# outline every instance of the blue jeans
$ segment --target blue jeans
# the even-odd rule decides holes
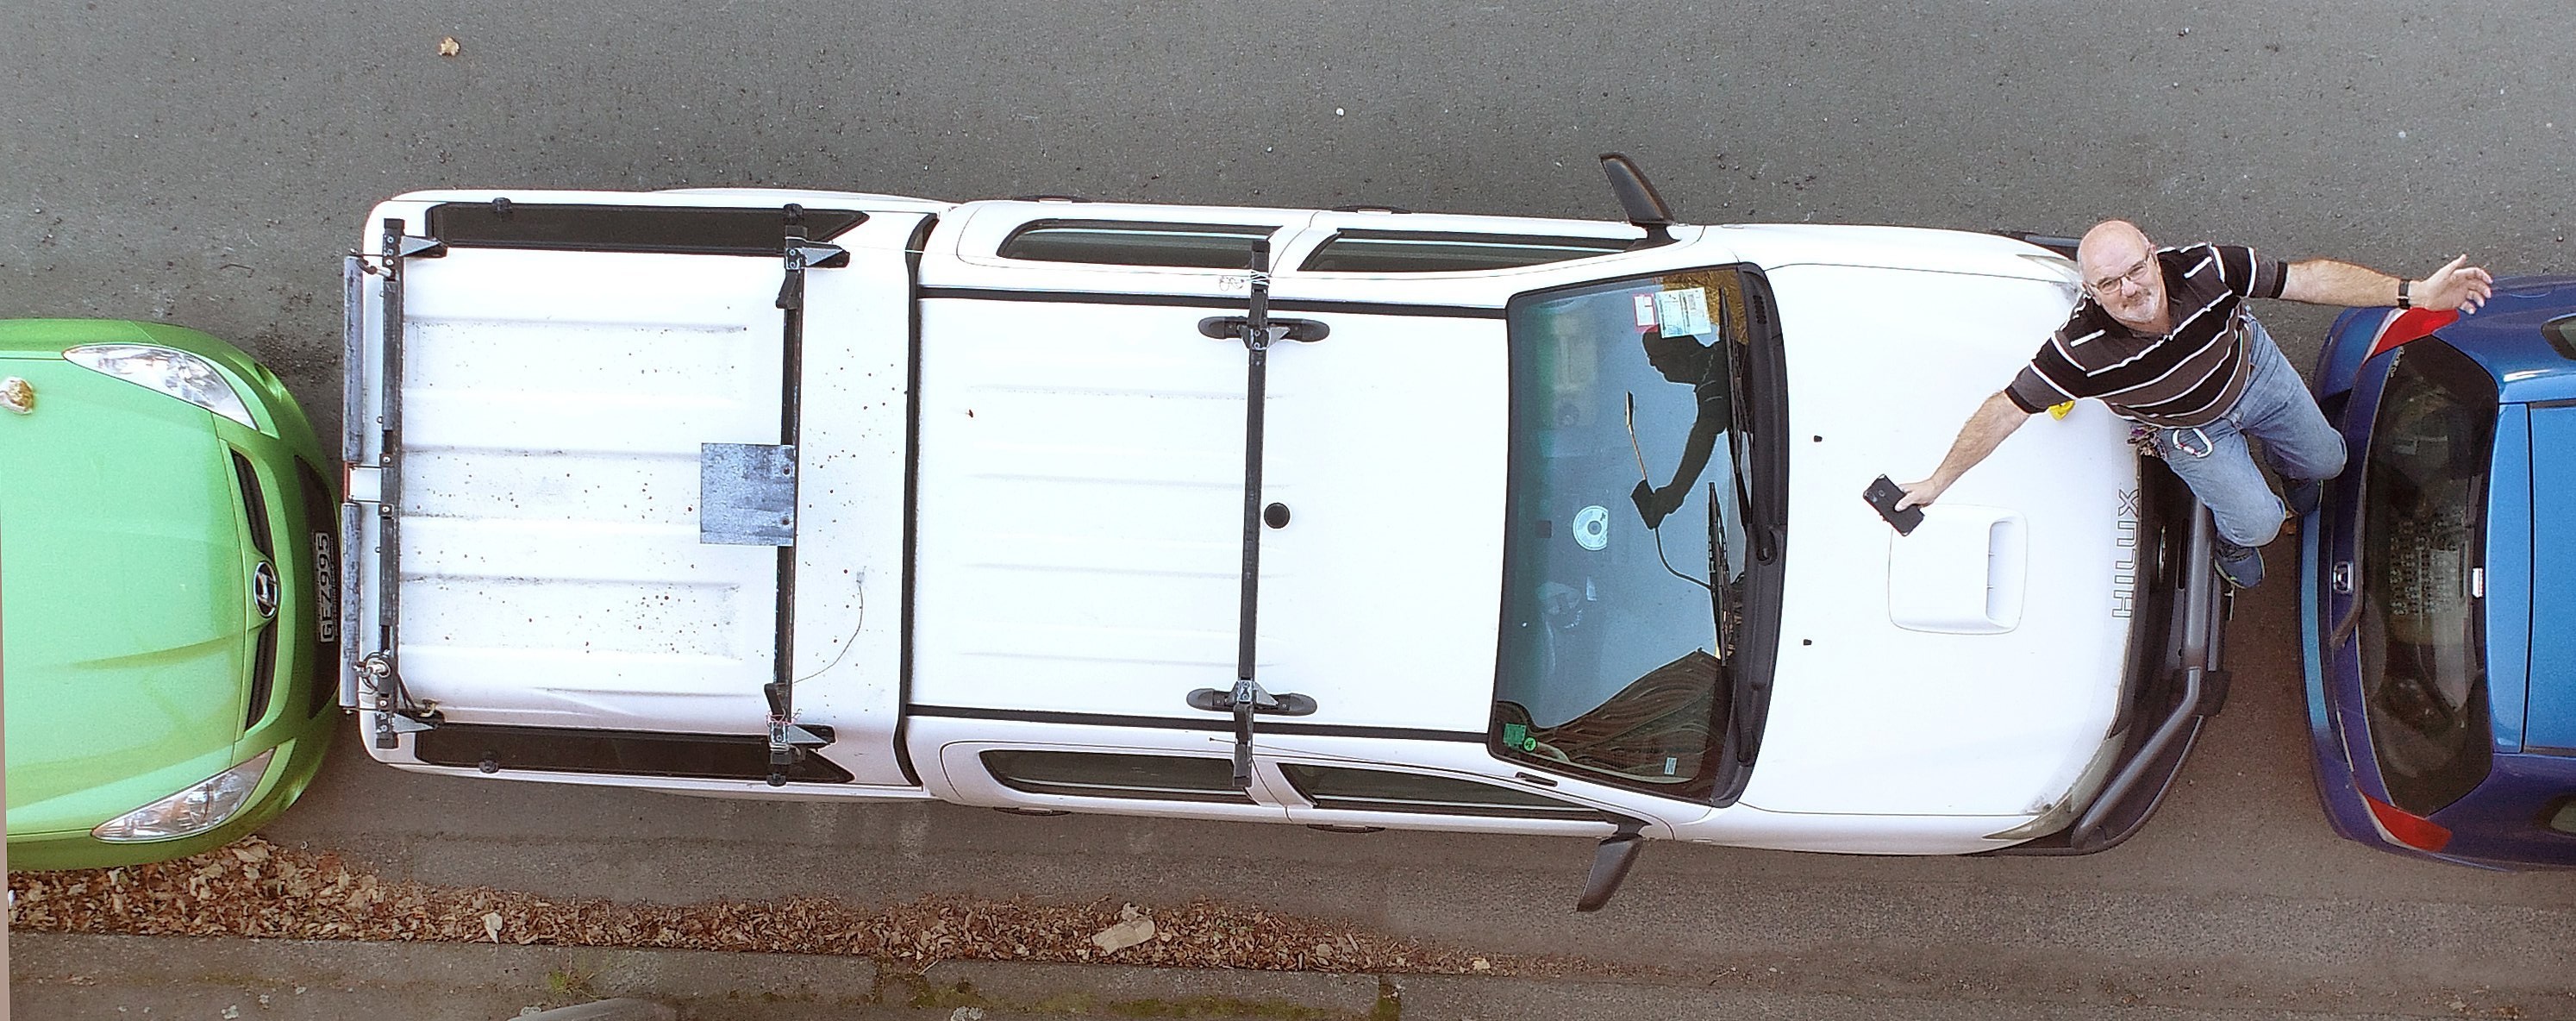
[[[2345,465],[2346,451],[2342,436],[2324,417],[2311,393],[2260,323],[2248,317],[2243,356],[2251,362],[2251,379],[2237,401],[2218,420],[2196,429],[2153,428],[2154,445],[2167,464],[2211,510],[2218,535],[2229,542],[2252,549],[2277,537],[2288,510],[2258,470],[2249,450],[2247,436],[2261,440],[2273,469],[2289,479],[2326,479],[2338,475]]]

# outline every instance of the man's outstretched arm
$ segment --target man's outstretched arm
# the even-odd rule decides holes
[[[2327,259],[2311,259],[2289,264],[2280,296],[2285,299],[2315,304],[2351,307],[2370,307],[2395,304],[2400,279],[2353,263]],[[2492,276],[2482,268],[2468,265],[2464,254],[2423,279],[2412,283],[2408,297],[2413,306],[2438,310],[2459,309],[2473,314],[2492,294]]]
[[[1905,495],[1896,502],[1899,509],[1930,504],[1963,474],[1983,460],[2030,417],[2004,392],[1999,391],[1987,399],[1968,419],[1948,453],[1934,473],[1926,479],[1902,485]]]

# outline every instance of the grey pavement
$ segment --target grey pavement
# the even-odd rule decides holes
[[[616,997],[656,1002],[693,1021],[832,1021],[1178,1017],[1344,1021],[1470,1021],[1478,1018],[1625,1021],[1648,1018],[1756,1018],[1803,1021],[1887,1018],[1917,1021],[2046,1021],[2116,1017],[2125,1021],[2223,1021],[2552,1016],[2546,1005],[2428,997],[2415,1010],[2354,1012],[2323,988],[2304,1001],[2264,1009],[2197,1004],[2190,988],[2132,992],[2106,983],[2063,988],[1975,989],[1964,983],[1937,983],[1914,994],[1855,995],[1801,990],[1759,972],[1656,981],[1218,971],[950,961],[919,975],[896,975],[861,959],[690,951],[24,934],[15,937],[11,1003],[24,1019],[163,1018],[251,1021],[499,1021]]]

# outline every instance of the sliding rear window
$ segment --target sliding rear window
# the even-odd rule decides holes
[[[1210,269],[1242,269],[1247,266],[1252,242],[1270,237],[1277,229],[1270,226],[1051,219],[1034,221],[1016,229],[1000,246],[997,254],[1004,258],[1033,261]]]
[[[1594,257],[1626,250],[1632,242],[1626,239],[1525,235],[1501,235],[1370,230],[1343,230],[1320,246],[1304,262],[1300,269],[1318,272],[1363,272],[1386,273],[1474,271],[1523,267]]]

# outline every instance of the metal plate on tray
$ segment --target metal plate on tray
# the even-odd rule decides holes
[[[705,443],[701,445],[700,542],[706,544],[786,546],[795,544],[796,448],[791,445]]]

